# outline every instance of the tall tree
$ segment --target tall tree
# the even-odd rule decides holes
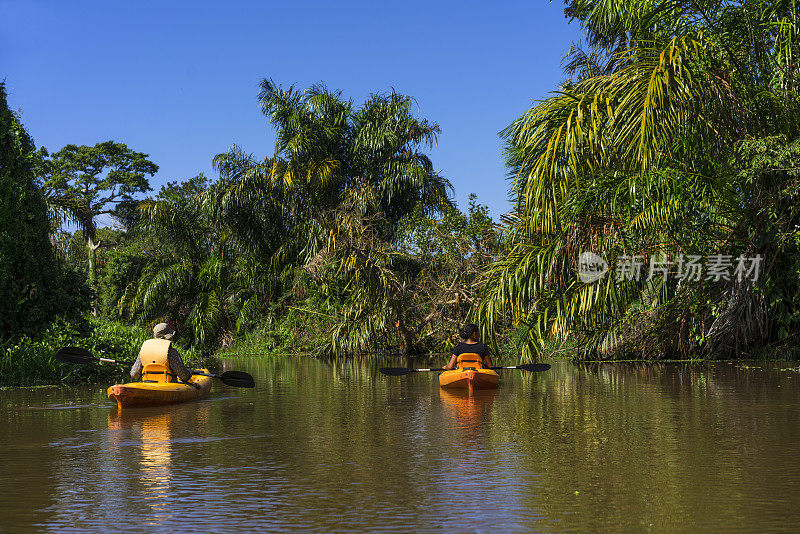
[[[301,92],[292,87],[285,89],[266,79],[261,82],[259,98],[262,110],[277,131],[274,157],[259,162],[236,148],[215,158],[215,165],[231,187],[217,191],[217,206],[238,205],[237,200],[265,205],[270,201],[281,208],[281,218],[287,229],[306,242],[309,235],[313,238],[305,250],[307,259],[315,254],[324,240],[323,220],[330,219],[330,211],[348,207],[364,217],[375,219],[383,236],[392,241],[397,222],[420,205],[428,215],[452,206],[449,196],[451,184],[435,170],[430,159],[421,149],[433,145],[440,130],[437,124],[415,117],[412,112],[413,99],[396,93],[373,95],[359,108],[336,92],[319,84]]]
[[[714,2],[637,0],[630,2],[575,0],[567,2],[566,15],[575,17],[585,30],[591,52],[574,55],[568,66],[576,76],[548,98],[538,103],[503,132],[518,207],[509,229],[510,243],[508,253],[488,270],[481,314],[489,331],[495,319],[506,314],[529,329],[528,356],[542,350],[547,340],[579,340],[582,352],[594,356],[615,354],[658,355],[701,351],[708,355],[728,355],[775,339],[780,316],[789,330],[797,333],[798,295],[796,225],[800,222],[796,208],[800,103],[798,92],[798,11],[794,2],[759,0]],[[617,259],[644,255],[671,258],[686,255],[772,256],[770,267],[754,288],[754,281],[677,283],[678,263],[670,264],[671,282],[645,275],[639,280],[618,279],[612,272]],[[611,275],[587,284],[576,276],[577,255],[584,250],[603,253],[613,268]]]
[[[396,93],[372,95],[361,107],[319,84],[304,91],[280,87],[270,80],[262,80],[259,98],[262,110],[277,131],[274,155],[261,161],[235,147],[213,160],[223,178],[200,197],[204,208],[227,245],[238,255],[237,264],[261,275],[242,278],[251,292],[260,296],[259,305],[294,299],[305,273],[313,273],[314,290],[331,290],[329,297],[339,299],[358,294],[373,299],[368,309],[386,311],[386,301],[378,297],[397,286],[397,266],[390,249],[397,240],[399,222],[414,211],[428,216],[452,208],[449,182],[437,172],[423,150],[434,143],[440,129],[436,124],[413,115],[413,99]],[[375,287],[348,285],[344,279],[350,277],[353,265],[340,269],[335,265],[351,262],[354,258],[378,277],[365,276],[360,279],[375,282]],[[397,308],[386,316],[392,320],[383,321],[384,329],[396,324],[401,331],[407,325]],[[349,317],[339,323],[340,331],[356,327]],[[283,304],[272,303],[272,309]]]
[[[372,95],[361,107],[319,84],[304,91],[277,86],[272,80],[262,80],[259,98],[262,110],[277,131],[274,156],[260,162],[236,148],[215,158],[215,164],[223,178],[219,187],[209,192],[207,203],[218,221],[230,229],[231,240],[263,261],[269,257],[276,279],[290,264],[296,273],[301,266],[318,274],[320,264],[340,263],[342,268],[325,268],[326,279],[314,277],[324,289],[372,300],[358,307],[369,312],[350,314],[339,323],[340,331],[355,329],[355,323],[368,315],[370,324],[395,325],[403,334],[404,351],[412,351],[412,337],[396,290],[404,276],[390,248],[397,241],[399,222],[415,210],[426,217],[452,208],[450,183],[436,171],[424,148],[434,145],[440,128],[435,123],[414,116],[412,98],[394,93]],[[393,291],[398,306],[388,309],[384,296]],[[358,264],[361,282],[345,283]]]
[[[16,116],[8,107],[5,84],[0,82],[0,303],[0,340],[16,337],[25,334],[33,335],[56,316],[68,317],[80,308],[81,300],[74,297],[79,293],[67,294],[67,286],[74,285],[74,280],[61,270],[55,261],[49,237],[50,226],[45,198],[36,181],[35,171],[36,159],[33,141]]]
[[[46,188],[53,193],[51,198],[63,207],[68,216],[83,230],[88,250],[88,263],[89,283],[93,286],[96,279],[95,252],[98,246],[96,220],[98,216],[110,214],[118,204],[132,201],[135,193],[143,193],[151,189],[146,176],[153,176],[159,167],[148,159],[148,154],[133,151],[124,144],[106,140],[93,146],[68,145],[44,161],[42,168]]]

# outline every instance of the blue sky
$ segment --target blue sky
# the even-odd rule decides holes
[[[459,205],[465,208],[467,196],[474,191],[495,217],[508,210],[507,182],[498,132],[562,81],[561,60],[568,47],[579,38],[579,26],[564,19],[562,1],[530,0],[526,2],[272,2],[268,1],[188,2],[151,2],[0,0],[0,80],[5,79],[12,109],[21,109],[23,123],[38,144],[54,151],[70,143],[91,145],[110,138],[149,155],[161,168],[151,182],[155,190],[168,180],[184,179],[202,172],[215,178],[210,159],[236,144],[262,158],[274,152],[274,135],[255,100],[262,77],[303,88],[320,81],[360,103],[371,93],[393,90],[416,98],[418,115],[440,124],[439,144],[429,152],[436,168],[452,182]]]

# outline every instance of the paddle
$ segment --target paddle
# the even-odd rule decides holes
[[[414,372],[445,371],[441,368],[428,368],[424,369],[420,368],[380,368],[379,371],[384,374],[390,376],[401,376]],[[540,363],[536,364],[525,364],[517,366],[493,367],[486,368],[488,369],[496,370],[507,369],[514,369],[532,372],[537,372],[549,370],[551,368],[551,364]]]
[[[206,376],[219,379],[226,385],[234,387],[251,388],[255,387],[255,383],[253,377],[247,373],[239,371],[228,371],[224,372],[220,375],[203,373],[197,370],[192,370],[192,374],[195,375]]]
[[[56,353],[55,358],[62,362],[74,364],[84,364],[96,362],[119,363],[132,366],[132,362],[121,362],[113,359],[94,357],[88,350],[77,347],[63,347]],[[247,373],[239,371],[226,371],[220,375],[205,373],[200,371],[192,370],[193,375],[207,376],[221,380],[225,384],[233,387],[252,388],[255,386],[253,377]]]

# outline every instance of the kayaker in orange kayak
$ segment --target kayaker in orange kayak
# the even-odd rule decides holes
[[[459,334],[465,341],[458,343],[454,349],[450,360],[447,365],[442,368],[446,370],[453,370],[456,366],[458,357],[462,354],[478,354],[481,358],[484,367],[492,367],[492,362],[490,356],[490,349],[484,344],[479,341],[479,330],[476,324],[466,324]]]
[[[155,378],[159,381],[174,382],[176,377],[185,383],[191,379],[192,373],[185,365],[180,354],[171,344],[176,332],[166,323],[158,323],[153,330],[154,338],[144,342],[129,374],[134,381],[138,381],[144,369],[145,374],[166,374],[166,377],[145,376],[144,379]]]

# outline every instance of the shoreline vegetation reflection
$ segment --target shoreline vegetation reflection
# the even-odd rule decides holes
[[[102,532],[112,523],[122,530],[141,524],[156,531],[171,529],[185,507],[205,510],[204,523],[226,531],[300,528],[318,532],[342,529],[400,531],[412,524],[428,528],[560,531],[656,528],[678,531],[759,530],[788,531],[800,512],[793,506],[800,437],[800,381],[788,362],[673,364],[576,364],[558,361],[548,373],[502,372],[501,387],[469,396],[440,389],[433,373],[390,378],[380,374],[374,361],[252,357],[227,359],[222,364],[245,370],[256,378],[256,390],[216,389],[208,399],[169,407],[118,410],[97,387],[80,387],[74,392],[22,389],[5,391],[0,398],[0,421],[5,429],[0,444],[17,460],[0,468],[0,484],[17,483],[14,499],[0,499],[6,526],[37,524],[51,532],[77,528],[90,532]],[[463,514],[463,509],[482,502],[491,493],[494,505],[485,515]]]

